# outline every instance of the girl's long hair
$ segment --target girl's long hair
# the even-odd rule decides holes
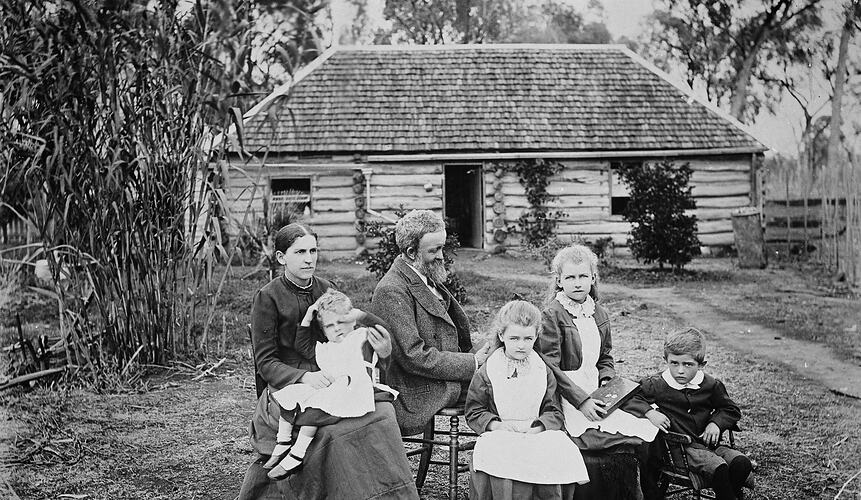
[[[491,324],[490,329],[487,334],[491,353],[503,345],[499,338],[500,334],[504,333],[509,326],[514,325],[529,327],[535,327],[536,331],[536,338],[540,335],[542,327],[542,315],[540,310],[535,306],[527,301],[519,300],[514,300],[503,305],[496,314]]]
[[[597,302],[598,300],[598,285],[599,281],[598,260],[597,255],[588,247],[583,245],[575,244],[559,250],[555,256],[551,264],[551,269],[552,281],[546,293],[544,300],[544,307],[549,307],[557,294],[562,289],[559,283],[563,265],[567,262],[576,264],[580,264],[585,262],[589,264],[591,272],[594,277],[594,282],[588,294]]]

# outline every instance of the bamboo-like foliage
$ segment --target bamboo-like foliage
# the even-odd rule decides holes
[[[220,283],[214,273],[217,259],[224,257],[217,220],[225,199],[220,187],[221,171],[207,169],[209,129],[219,121],[211,101],[222,91],[224,41],[243,34],[223,29],[222,20],[242,16],[224,3],[204,5],[198,1],[186,16],[177,15],[175,2],[152,3],[128,0],[85,2],[0,0],[0,159],[5,177],[13,170],[29,191],[30,206],[27,216],[39,231],[53,274],[67,361],[99,380],[106,374],[124,373],[132,362],[162,363],[173,356],[205,347],[205,336],[194,323],[210,324]]]

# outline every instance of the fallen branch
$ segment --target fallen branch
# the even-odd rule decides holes
[[[23,375],[12,379],[0,386],[0,390],[4,390],[11,387],[41,378],[65,371],[64,366],[59,368],[55,368],[44,370],[37,372]]]
[[[205,376],[210,375],[212,371],[213,371],[222,365],[226,360],[226,358],[222,358],[222,359],[218,361],[218,362],[208,369],[202,373],[194,377],[192,380],[198,380],[204,377]]]
[[[859,469],[856,473],[849,478],[842,486],[835,496],[833,500],[837,500],[838,498],[842,493],[850,482],[860,475],[861,475],[861,469]]]
[[[126,364],[122,371],[121,372],[120,377],[124,376],[131,366],[134,361],[140,353],[144,347],[144,344],[141,344]]]

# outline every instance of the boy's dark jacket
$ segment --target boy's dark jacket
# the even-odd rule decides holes
[[[723,382],[705,373],[699,389],[685,389],[679,390],[671,388],[659,373],[645,378],[641,382],[640,391],[624,406],[625,410],[637,416],[644,416],[652,408],[651,404],[656,403],[659,411],[668,417],[671,423],[670,431],[686,434],[697,440],[699,435],[703,433],[709,422],[714,422],[722,432],[733,428],[741,417],[740,409],[729,397]]]

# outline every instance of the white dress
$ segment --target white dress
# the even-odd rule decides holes
[[[565,309],[570,314],[580,336],[582,348],[581,365],[578,369],[564,372],[571,381],[589,394],[598,388],[599,373],[597,367],[597,362],[600,355],[601,341],[599,330],[593,316],[595,311],[595,303],[591,296],[587,296],[583,304],[579,304],[560,291],[555,298]],[[659,430],[647,418],[640,418],[618,409],[602,420],[594,422],[588,420],[583,413],[564,398],[561,399],[566,429],[572,437],[580,437],[588,428],[594,428],[611,434],[616,433],[640,438],[648,442],[652,442]]]
[[[551,430],[530,434],[500,430],[482,433],[476,442],[473,454],[473,468],[493,476],[535,484],[563,484],[588,482],[588,475],[580,451],[563,431]],[[491,384],[494,403],[500,419],[531,423],[539,417],[541,404],[547,389],[547,368],[537,353],[532,351],[528,359],[529,369],[515,377],[509,378],[504,350],[500,347],[486,361],[487,374]]]
[[[299,383],[291,384],[271,394],[283,409],[291,409],[299,405],[302,411],[310,407],[320,409],[333,416],[344,417],[360,417],[375,410],[374,387],[378,387],[397,396],[397,392],[382,384],[375,384],[368,372],[368,367],[373,368],[373,363],[366,362],[363,356],[362,347],[367,338],[367,328],[358,328],[350,333],[340,342],[317,343],[315,348],[316,362],[321,371],[325,371],[335,379],[327,388],[315,389],[311,385]]]

